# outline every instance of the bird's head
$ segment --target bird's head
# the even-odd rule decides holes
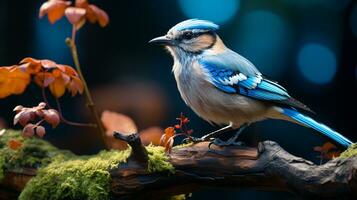
[[[190,19],[179,23],[170,29],[166,35],[155,38],[149,41],[149,43],[157,44],[165,46],[168,48],[170,52],[177,56],[191,54],[199,54],[206,50],[213,48],[218,42],[223,44],[216,33],[219,28],[219,26],[209,21],[196,19]]]

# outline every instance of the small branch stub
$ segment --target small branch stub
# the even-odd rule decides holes
[[[117,132],[114,132],[114,138],[127,142],[129,146],[130,146],[132,150],[128,160],[143,168],[147,169],[148,165],[148,153],[146,149],[143,145],[141,141],[140,136],[138,133],[128,134],[130,135],[125,135],[121,133]]]

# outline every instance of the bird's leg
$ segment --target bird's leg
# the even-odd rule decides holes
[[[239,136],[248,125],[249,124],[243,124],[236,133],[235,135],[226,141],[222,141],[221,139],[217,138],[215,138],[211,143],[210,141],[209,147],[213,144],[217,145],[218,146],[229,146],[234,145],[239,146],[244,145],[244,143],[240,141],[236,141]]]
[[[233,129],[233,124],[231,121],[228,126],[227,124],[227,126],[217,130],[205,135],[199,139],[203,140],[201,141],[209,141],[212,139],[210,138],[215,138],[219,135],[228,131],[234,130]]]
[[[215,138],[219,135],[226,132],[233,130],[233,123],[231,122],[226,126],[222,128],[207,134],[199,138],[195,137],[187,138],[183,140],[183,143],[191,142],[196,143],[206,141],[210,141]]]

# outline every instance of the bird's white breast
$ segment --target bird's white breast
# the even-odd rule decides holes
[[[193,109],[199,116],[208,121],[218,124],[227,124],[231,121],[237,127],[245,123],[251,123],[266,118],[270,113],[271,108],[262,102],[251,99],[241,95],[224,93],[224,92],[218,89],[208,81],[209,79],[207,72],[198,64],[197,60],[194,59],[181,62],[175,59],[173,70],[179,91],[185,103]]]

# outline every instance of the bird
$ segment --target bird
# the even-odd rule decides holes
[[[281,85],[265,76],[256,68],[254,64],[244,57],[228,48],[217,33],[219,29],[219,25],[207,20],[195,19],[188,19],[177,24],[170,29],[166,35],[154,38],[148,43],[162,45],[167,49],[173,58],[174,63],[172,69],[177,85],[180,94],[185,103],[201,118],[213,124],[225,126],[200,138],[196,138],[196,141],[204,141],[215,140],[218,145],[233,145],[243,129],[252,123],[267,119],[273,119],[284,120],[311,128],[333,140],[339,145],[346,148],[352,144],[350,140],[334,130],[310,117],[307,113],[314,113],[311,109],[304,104],[289,95],[288,91]],[[226,143],[217,140],[218,135],[231,130],[238,130],[236,135],[230,139]]]

